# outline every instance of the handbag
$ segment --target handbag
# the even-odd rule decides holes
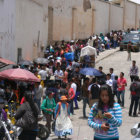
[[[21,116],[21,118],[17,120],[16,125],[17,126],[21,127],[22,128],[27,130],[31,130],[34,129],[35,125],[36,127],[37,122],[37,118],[36,118],[31,110],[29,110],[27,103],[26,105],[27,109],[23,116],[22,118]]]

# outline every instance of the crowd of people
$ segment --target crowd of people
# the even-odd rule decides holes
[[[83,100],[83,118],[87,118],[86,107],[88,104],[91,109],[91,112],[88,119],[88,123],[90,127],[94,128],[95,132],[94,140],[102,140],[100,139],[109,140],[118,140],[119,136],[117,128],[122,124],[122,109],[125,104],[124,94],[125,96],[125,88],[127,85],[127,80],[123,77],[125,76],[123,72],[120,73],[119,77],[114,74],[114,69],[111,67],[106,75],[103,71],[103,67],[101,65],[98,69],[102,76],[91,77],[81,74],[80,71],[82,68],[86,67],[84,63],[79,63],[80,54],[80,50],[87,45],[91,46],[96,48],[98,54],[106,49],[115,48],[118,46],[123,37],[124,32],[120,31],[113,31],[104,36],[101,32],[100,36],[93,36],[86,40],[82,40],[67,42],[55,43],[52,47],[51,45],[46,48],[45,57],[49,60],[48,64],[36,64],[36,63],[32,66],[20,66],[20,67],[30,71],[37,77],[42,81],[39,83],[29,83],[16,81],[4,80],[2,79],[0,82],[0,105],[0,109],[2,112],[3,104],[5,103],[11,106],[11,101],[13,101],[20,104],[15,116],[16,121],[16,125],[22,127],[23,131],[19,137],[19,140],[23,140],[27,139],[34,140],[36,139],[38,129],[37,124],[37,116],[42,113],[45,117],[46,122],[46,126],[51,134],[52,119],[55,121],[55,128],[54,132],[56,136],[60,139],[64,136],[66,138],[73,133],[73,127],[70,118],[74,113],[74,110],[79,108],[78,102]],[[138,72],[138,68],[136,65],[136,61],[133,61],[133,64],[130,70],[130,75],[132,83],[130,87],[131,95],[131,103],[129,113],[130,117],[132,114],[132,109],[135,101],[135,106],[133,116],[137,116],[137,110],[139,99],[139,95],[138,91],[139,85]],[[74,59],[69,59],[65,58],[65,53],[74,51]],[[114,98],[116,98],[116,103],[114,99]]]

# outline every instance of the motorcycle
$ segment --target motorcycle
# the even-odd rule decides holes
[[[134,136],[133,140],[139,140],[140,138],[140,123],[136,123],[138,124],[135,124],[131,130],[131,134]]]
[[[17,138],[21,133],[22,132],[20,128],[15,126],[15,117],[14,117],[16,113],[17,108],[17,104],[13,102],[11,102],[10,108],[7,104],[5,107],[5,112],[7,113],[8,121],[8,122],[1,121],[1,123],[4,129],[6,135],[4,136],[8,137],[8,140],[15,140],[15,138]],[[41,139],[42,140],[46,140],[49,136],[50,134],[48,129],[45,125],[41,124],[42,118],[43,120],[43,115],[39,115],[38,118],[38,133],[37,137]],[[9,128],[9,125],[11,129],[9,133],[9,129],[7,129],[7,127]]]
[[[43,119],[43,115],[39,115],[38,118],[39,123],[38,124],[38,131],[39,129],[37,137],[41,139],[42,140],[46,140],[50,135],[49,129],[45,126],[46,125],[41,124],[41,120]]]
[[[3,138],[0,139],[5,140],[16,140],[19,135],[21,134],[22,130],[22,128],[14,126],[9,119],[6,121],[2,121],[4,120],[0,119],[0,130],[4,130],[2,131],[3,133]]]

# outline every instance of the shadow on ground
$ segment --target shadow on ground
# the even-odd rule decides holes
[[[83,118],[85,117],[79,117],[79,119],[87,120],[88,118],[89,117]]]

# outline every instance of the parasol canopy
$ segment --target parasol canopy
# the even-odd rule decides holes
[[[38,64],[48,64],[49,62],[49,60],[45,58],[38,58],[34,59],[34,62]]]
[[[15,63],[11,61],[0,57],[0,62],[5,64],[8,65],[15,65]]]
[[[0,78],[5,78],[11,80],[16,80],[30,82],[40,82],[40,78],[39,80],[34,74],[27,70],[18,68],[16,69],[11,69],[5,70],[1,72],[0,73]]]
[[[24,65],[28,66],[33,65],[33,62],[28,60],[23,60],[18,63],[20,65]]]
[[[80,73],[84,75],[95,76],[102,76],[102,73],[99,73],[101,72],[96,69],[92,68],[84,68],[80,70]]]

